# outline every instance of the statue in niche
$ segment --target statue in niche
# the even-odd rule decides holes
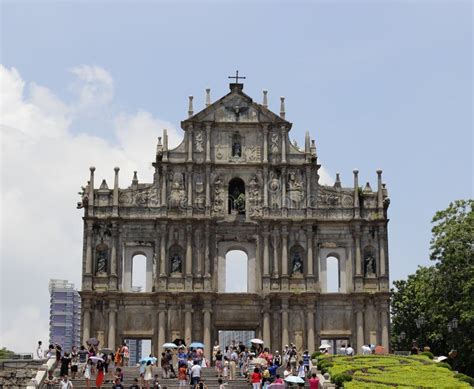
[[[176,253],[170,257],[170,272],[171,274],[176,273],[181,273],[182,271],[182,261],[181,256],[177,253]]]
[[[232,157],[240,158],[242,155],[241,137],[240,136],[239,134],[235,134],[233,135],[232,146]]]
[[[104,243],[103,239],[101,239],[101,243],[96,247],[96,274],[102,274],[107,273],[108,253],[109,249],[107,245]]]
[[[375,258],[373,254],[371,253],[367,253],[365,259],[364,258],[365,268],[365,276],[370,277],[374,277],[376,274],[376,267]]]
[[[290,171],[288,178],[288,197],[290,201],[290,208],[299,208],[303,197],[303,189],[302,184],[300,180],[295,171]]]
[[[273,133],[271,136],[270,149],[272,153],[278,153],[279,149],[279,136],[277,133]]]
[[[295,251],[293,254],[292,261],[292,274],[303,274],[303,261],[301,257],[301,255],[299,251]]]
[[[196,151],[198,152],[202,152],[204,151],[203,144],[204,139],[203,136],[202,132],[197,132],[195,139],[195,143]]]
[[[184,186],[184,178],[182,172],[174,172],[172,178],[171,190],[170,197],[170,207],[178,208],[186,198]]]
[[[280,182],[278,176],[276,172],[271,172],[270,177],[269,189],[270,193],[270,202],[271,208],[275,208],[275,209],[279,208],[279,198]]]

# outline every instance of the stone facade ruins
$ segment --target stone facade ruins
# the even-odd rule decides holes
[[[361,189],[355,169],[353,187],[342,187],[338,175],[332,187],[319,183],[317,150],[314,141],[306,134],[304,149],[291,142],[289,136],[292,124],[285,119],[284,97],[279,116],[268,109],[266,91],[261,105],[243,92],[243,84],[232,83],[228,94],[212,104],[208,93],[205,109],[194,115],[191,96],[189,103],[189,117],[181,123],[184,134],[182,144],[169,150],[166,131],[158,138],[152,183],[139,183],[136,173],[129,187],[119,188],[119,168],[115,168],[114,188],[109,188],[105,181],[96,189],[94,180],[95,168],[90,168],[90,180],[84,189],[79,207],[84,209],[82,308],[83,339],[94,337],[113,350],[124,338],[151,339],[153,353],[161,352],[161,344],[176,338],[203,342],[208,357],[219,330],[253,330],[274,350],[292,342],[300,349],[316,350],[322,340],[332,342],[351,342],[358,351],[363,343],[380,344],[389,349],[389,280],[388,276],[387,211],[389,200],[379,170],[377,187],[374,192],[368,184]],[[231,250],[243,250],[248,256],[247,293],[225,293],[226,254]],[[140,294],[132,289],[133,257],[138,254],[146,256],[146,289]],[[335,258],[338,264],[338,293],[327,291],[327,266],[328,258]]]

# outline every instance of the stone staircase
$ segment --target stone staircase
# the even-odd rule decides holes
[[[201,371],[201,381],[205,383],[209,389],[218,389],[218,378],[215,369],[213,368],[203,368]],[[127,389],[134,384],[134,379],[139,377],[139,367],[122,367],[122,371],[124,375],[123,387]],[[160,384],[162,388],[173,389],[179,388],[179,383],[177,378],[162,379],[162,370],[158,367],[153,367],[153,375],[158,374]],[[246,378],[237,376],[235,380],[229,381],[231,380],[224,381],[228,389],[247,389],[251,387]],[[86,389],[86,384],[84,378],[77,378],[70,381],[74,384],[74,389]],[[102,389],[112,388],[113,382],[104,382]],[[95,376],[94,374],[90,381],[91,388],[95,388]],[[59,369],[56,369],[55,376],[59,377]],[[308,382],[304,387],[309,388]],[[283,371],[279,372],[283,376]],[[295,385],[292,387],[296,388],[298,386]],[[189,384],[186,388],[190,388]],[[59,388],[59,385],[55,386]]]

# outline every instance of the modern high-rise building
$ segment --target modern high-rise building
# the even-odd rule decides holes
[[[142,340],[138,339],[126,339],[126,342],[129,349],[130,358],[129,361],[129,366],[134,366],[139,363],[142,357]]]
[[[66,280],[51,279],[49,283],[50,299],[50,305],[49,340],[50,344],[60,344],[63,350],[70,351],[74,345],[79,346],[81,333],[81,299],[78,291],[74,288],[74,284],[70,283]]]

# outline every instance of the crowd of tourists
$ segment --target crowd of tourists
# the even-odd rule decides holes
[[[311,358],[307,350],[299,354],[294,344],[285,345],[281,352],[277,350],[273,352],[263,346],[263,342],[253,343],[248,347],[241,342],[233,342],[223,348],[216,342],[212,350],[212,361],[205,357],[203,347],[187,347],[183,343],[166,349],[157,357],[152,355],[139,361],[133,385],[128,389],[165,389],[164,380],[177,379],[181,388],[206,388],[206,382],[201,379],[202,368],[213,368],[219,384],[219,389],[232,387],[231,382],[238,378],[249,383],[253,389],[284,388],[294,384],[303,386],[305,382],[309,383],[311,389],[319,389],[319,379],[312,372]],[[59,344],[49,345],[46,355],[47,358],[55,358],[55,365],[48,373],[48,377],[45,382],[48,388],[74,389],[70,379],[83,378],[87,388],[95,387],[100,388],[108,384],[114,389],[123,389],[124,376],[122,366],[129,366],[130,352],[125,342],[114,351],[99,348],[98,342],[72,348],[69,352],[62,349]],[[37,352],[38,358],[45,354],[39,341]],[[161,366],[161,377],[153,372],[153,367]],[[59,367],[59,378],[54,377],[53,371]]]

